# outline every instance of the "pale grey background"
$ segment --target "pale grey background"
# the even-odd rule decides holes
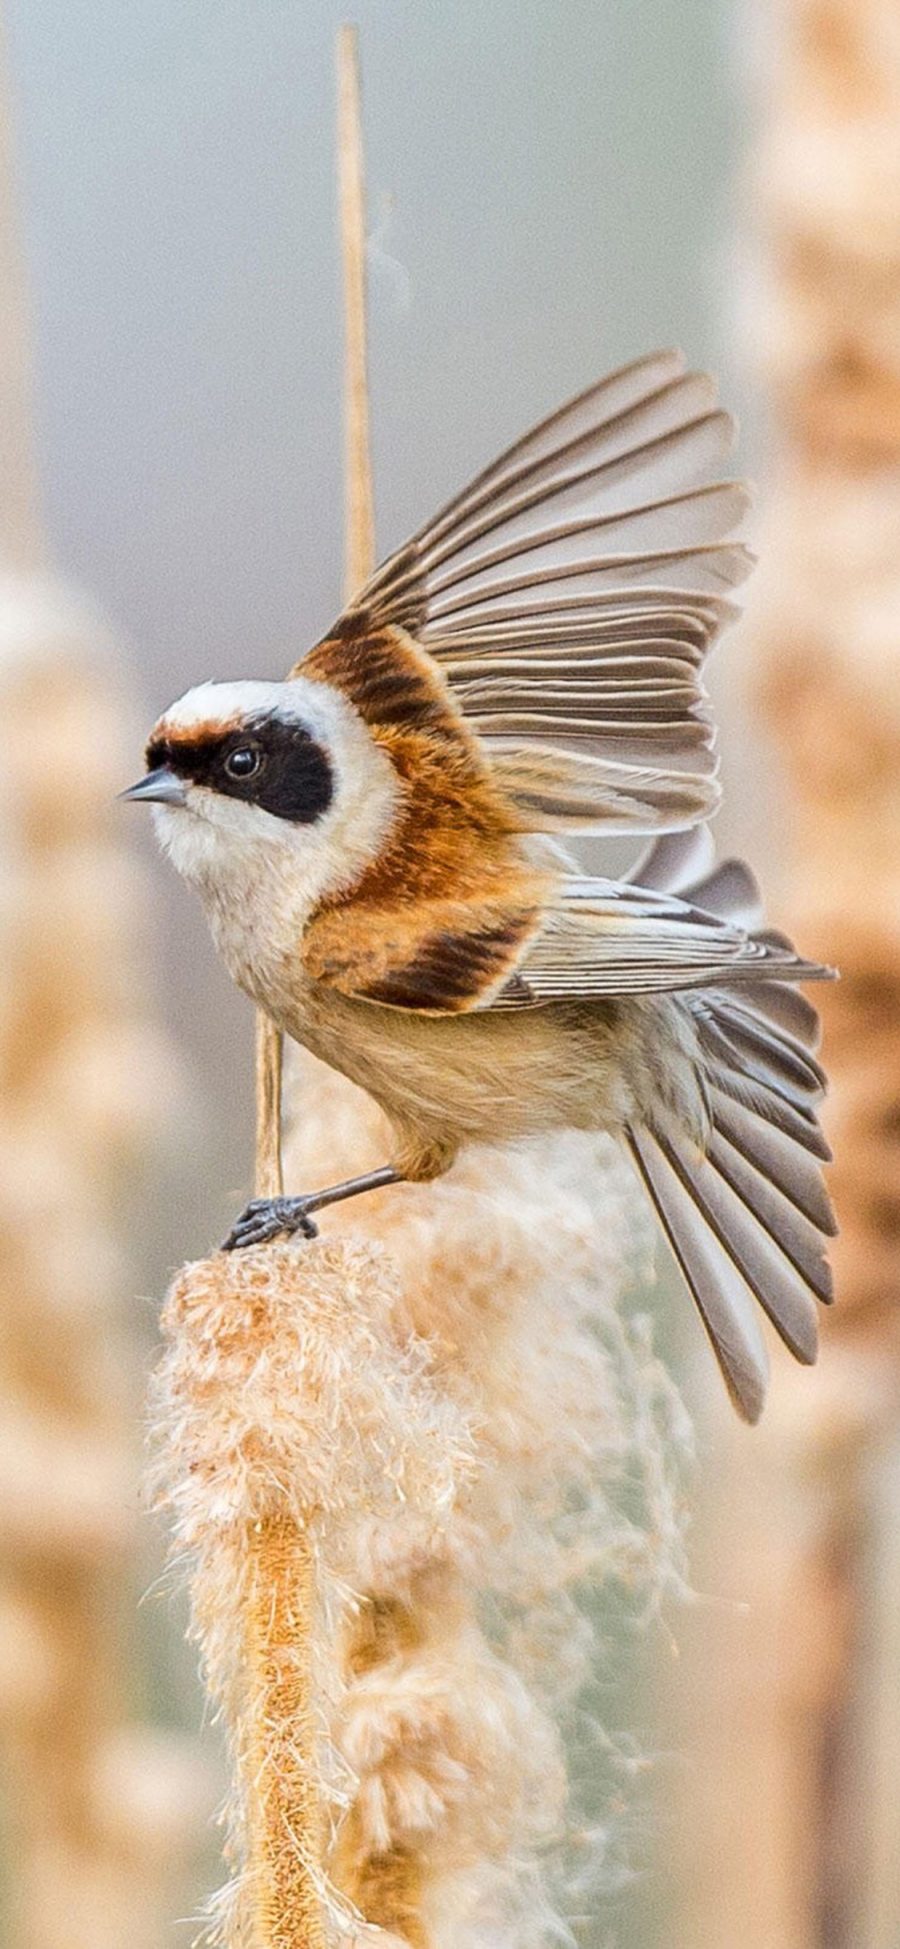
[[[57,565],[98,598],[127,643],[146,721],[189,683],[214,675],[279,675],[338,608],[341,582],[340,345],[333,153],[334,33],[343,11],[329,0],[6,0],[36,335],[36,407],[46,516]],[[730,400],[742,392],[736,346],[735,180],[746,137],[731,0],[370,0],[354,9],[362,32],[371,220],[371,359],[380,543],[385,550],[524,425],[609,366],[666,341],[720,370]],[[165,1265],[204,1250],[246,1191],[252,1131],[250,1011],[215,963],[199,911],[159,867],[153,975],[173,1032],[191,1058],[208,1106],[194,1164],[148,1242],[152,1282],[162,1287]],[[617,1938],[629,1949],[672,1940],[652,1877],[623,1900]],[[725,766],[746,777],[745,736],[733,728]],[[651,1825],[634,1844],[635,1862],[653,1864]],[[633,1699],[622,1714],[641,1733],[645,1704]],[[741,833],[742,799],[734,793],[731,830]],[[673,1776],[659,1774],[660,1815]]]

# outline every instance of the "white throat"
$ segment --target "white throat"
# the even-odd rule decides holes
[[[183,878],[199,892],[218,947],[234,978],[254,996],[269,992],[277,969],[299,956],[305,923],[323,898],[351,888],[381,849],[399,803],[400,785],[393,766],[351,706],[332,688],[299,678],[284,684],[241,683],[201,686],[178,702],[160,723],[159,733],[188,731],[210,723],[228,725],[271,711],[296,715],[327,752],[333,769],[334,795],[326,811],[311,824],[292,823],[254,804],[190,783],[185,807],[154,806],[155,825],[161,846]]]

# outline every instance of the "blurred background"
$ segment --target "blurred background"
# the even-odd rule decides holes
[[[42,503],[54,564],[104,606],[129,656],[141,730],[189,683],[214,675],[279,674],[332,619],[341,602],[341,340],[334,159],[334,36],[342,10],[313,0],[217,0],[186,7],[139,0],[124,13],[114,0],[6,0],[15,136],[33,318],[33,398]],[[386,553],[496,450],[555,403],[644,346],[674,342],[720,371],[730,400],[742,365],[734,342],[736,182],[749,108],[741,89],[738,18],[730,6],[702,0],[642,12],[626,4],[406,6],[387,3],[358,10],[364,73],[370,241],[371,370],[379,546]],[[161,898],[177,902],[158,929],[153,972],[164,1006],[212,1093],[220,1161],[218,1204],[175,1215],[170,1254],[176,1259],[220,1227],[248,1170],[247,1107],[251,1057],[244,1007],[217,966],[196,906],[160,873]],[[137,842],[149,822],[125,814]]]
[[[503,444],[604,369],[666,342],[716,370],[744,425],[738,466],[758,482],[761,570],[714,670],[726,791],[718,843],[750,852],[780,920],[847,977],[827,1007],[839,1170],[841,1315],[814,1377],[777,1368],[773,1404],[756,1432],[732,1426],[691,1312],[673,1276],[660,1282],[660,1331],[698,1426],[692,1603],[602,1673],[602,1712],[632,1734],[649,1763],[623,1814],[622,1880],[579,1938],[638,1949],[900,1949],[900,1557],[896,1289],[900,1243],[898,659],[900,652],[900,23],[895,0],[563,0],[460,0],[444,5],[360,3],[369,204],[370,351],[379,547],[385,553]],[[5,0],[0,285],[0,674],[6,733],[0,793],[0,933],[8,942],[0,999],[4,1107],[0,1186],[7,1269],[0,1343],[0,1646],[4,1941],[29,1947],[187,1941],[186,1914],[209,1879],[218,1756],[205,1734],[178,1602],[156,1588],[162,1550],[137,1489],[142,1382],[153,1357],[155,1303],[174,1264],[207,1251],[248,1192],[253,1124],[251,1012],[215,960],[199,908],[153,858],[142,816],[109,802],[140,770],[144,731],[175,694],[204,677],[279,676],[332,619],[342,599],[341,336],[334,160],[334,35],[343,10],[326,0]]]

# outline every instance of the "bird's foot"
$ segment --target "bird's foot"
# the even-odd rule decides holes
[[[312,1201],[301,1196],[254,1199],[247,1205],[223,1243],[221,1250],[231,1251],[265,1243],[280,1235],[288,1235],[300,1231],[308,1240],[318,1237],[318,1229],[309,1214],[308,1205]]]
[[[307,1195],[254,1200],[247,1205],[220,1249],[230,1251],[264,1243],[280,1235],[300,1232],[311,1240],[319,1235],[310,1213],[320,1209],[402,1181],[402,1174],[394,1165],[385,1167]]]

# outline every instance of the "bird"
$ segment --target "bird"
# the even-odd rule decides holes
[[[506,1144],[566,1129],[610,1132],[630,1154],[694,1299],[736,1410],[755,1422],[764,1404],[768,1366],[761,1312],[801,1363],[816,1359],[818,1306],[834,1296],[826,1246],[836,1227],[821,1169],[831,1156],[817,1116],[824,1089],[816,1012],[797,984],[831,975],[765,924],[756,879],[740,860],[715,861],[708,823],[721,798],[714,727],[702,677],[706,655],[736,612],[733,594],[754,560],[739,536],[749,491],[718,473],[735,435],[711,377],[664,350],[607,375],[520,438],[386,561],[284,680],[208,681],[193,687],[158,719],[146,749],[146,775],[122,796],[152,804],[161,848],[201,899],[218,949],[235,981],[282,1031],[371,1093],[394,1131],[394,1155],[379,1169],[308,1195],[251,1201],[223,1245],[235,1251],[290,1232],[315,1236],[314,1212],[382,1185],[439,1178],[468,1143]],[[623,880],[588,873],[571,850],[574,837],[640,836],[646,851]]]

